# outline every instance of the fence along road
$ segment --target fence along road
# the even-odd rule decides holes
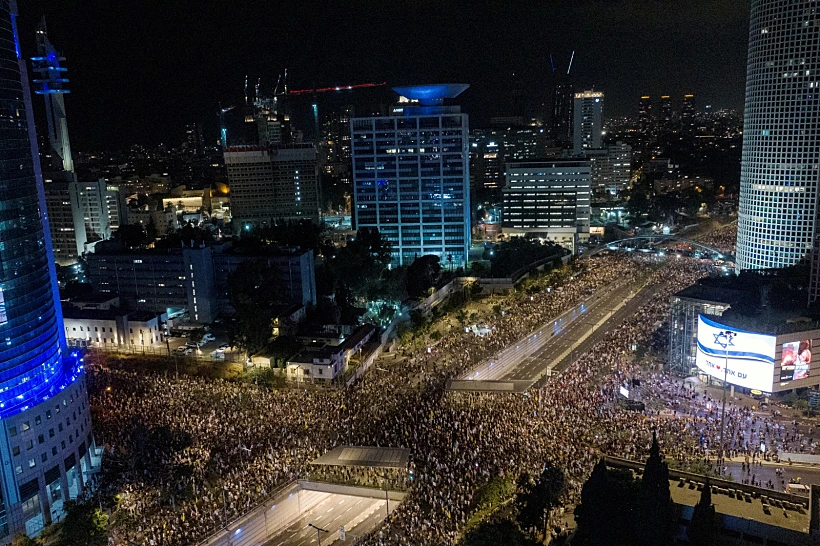
[[[553,367],[579,346],[588,337],[601,327],[641,291],[643,280],[638,280],[631,283],[618,282],[602,287],[557,318],[549,321],[533,332],[461,376],[459,384],[463,386],[466,381],[486,382],[491,381],[521,381],[534,382],[545,374],[549,374]]]

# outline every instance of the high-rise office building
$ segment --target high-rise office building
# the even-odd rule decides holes
[[[546,153],[547,145],[547,136],[543,127],[531,126],[525,127],[510,127],[505,130],[502,135],[502,143],[504,158],[507,161],[517,161],[529,159],[544,158]]]
[[[398,88],[394,89],[401,97],[394,116],[364,117],[351,119],[353,154],[355,214],[357,228],[377,228],[392,243],[394,264],[409,264],[417,257],[430,254],[438,255],[445,267],[457,267],[466,264],[470,242],[470,213],[468,147],[468,118],[457,105],[444,105],[444,99],[453,99],[469,87],[465,84],[445,84]]]
[[[590,148],[597,149],[602,147],[602,137],[603,127],[602,110],[604,97],[603,93],[589,90],[574,94],[573,119],[573,152],[577,155]]]
[[[563,143],[567,143],[572,142],[573,117],[574,85],[568,80],[561,80],[555,84],[553,91],[552,102],[552,137]]]
[[[5,542],[18,533],[36,535],[48,524],[62,516],[64,502],[83,494],[93,465],[99,464],[93,440],[84,372],[79,357],[67,353],[54,266],[50,263],[52,251],[45,210],[45,201],[25,65],[16,33],[16,3],[12,0],[0,0],[0,111],[5,112],[0,118],[0,205],[2,240],[0,247],[0,340],[0,423],[4,433],[0,435],[0,540]]]
[[[275,146],[236,146],[226,149],[224,157],[231,194],[231,210],[234,232],[249,231],[255,226],[272,225],[278,221],[307,220],[317,221],[319,213],[318,157],[316,149],[312,143]]]
[[[568,145],[572,143],[573,121],[573,113],[575,89],[571,77],[571,71],[575,55],[574,50],[567,60],[566,72],[561,65],[557,66],[552,54],[549,55],[553,84],[551,102],[551,126],[550,137],[556,140],[562,145]]]
[[[502,225],[506,233],[547,239],[577,251],[578,243],[588,241],[590,228],[590,161],[581,159],[548,161],[538,160],[506,163],[506,181],[503,193],[503,214]]]
[[[817,2],[784,2],[772,0],[752,0],[749,37],[741,170],[736,270],[785,267],[798,263],[811,250],[817,217],[818,169],[820,162],[820,97],[817,90],[820,85],[816,71],[820,58],[820,26],[815,24]],[[816,252],[812,270],[818,271],[818,256]],[[817,295],[817,275],[811,290]]]
[[[329,114],[324,121],[322,129],[322,138],[319,146],[321,154],[320,158],[322,171],[327,175],[332,177],[344,186],[352,183],[351,171],[350,119],[354,116],[354,109],[352,105],[347,105]],[[338,183],[334,179],[334,184]]]
[[[503,184],[502,176],[503,170],[503,154],[498,141],[494,140],[485,143],[479,159],[479,164],[482,171],[482,189],[492,191],[500,189]]]

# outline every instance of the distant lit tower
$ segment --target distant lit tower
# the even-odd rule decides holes
[[[21,56],[16,27],[17,8],[15,0],[0,0],[0,181],[0,242],[0,403],[0,543],[7,544],[10,537],[20,533],[36,536],[46,525],[63,518],[65,502],[76,499],[85,493],[94,467],[100,468],[93,437],[82,362],[76,354],[67,353],[66,343],[45,205],[45,195],[36,141],[26,65]]]
[[[673,120],[673,109],[671,97],[667,95],[662,95],[660,99],[658,111],[657,124],[662,131],[668,132],[672,130]]]
[[[798,263],[812,248],[812,241],[818,241],[816,229],[818,186],[818,165],[820,161],[820,50],[820,25],[816,24],[818,1],[751,0],[741,171],[736,270],[786,267]],[[818,262],[820,256],[814,252],[810,297],[816,298],[818,293]]]
[[[687,134],[692,134],[694,131],[696,110],[695,112],[695,104],[694,95],[690,94],[686,94],[683,99],[680,116],[681,130]]]
[[[64,100],[64,94],[71,92],[64,86],[69,80],[64,76],[67,69],[59,64],[66,59],[58,54],[48,38],[45,19],[42,18],[36,30],[36,36],[38,56],[32,58],[33,70],[40,76],[33,81],[36,85],[35,93],[44,97],[46,109],[48,136],[55,162],[55,167],[62,163],[61,168],[67,172],[74,172]]]
[[[638,113],[638,128],[640,133],[645,136],[650,134],[652,127],[652,104],[650,96],[645,95],[640,97]]]
[[[185,140],[184,144],[191,155],[200,156],[204,155],[204,139],[202,131],[202,124],[196,122],[185,125]]]
[[[573,115],[574,119],[573,128],[573,153],[578,154],[587,149],[602,149],[602,140],[603,122],[602,113],[604,93],[588,90],[574,94]]]

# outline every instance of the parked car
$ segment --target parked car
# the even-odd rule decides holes
[[[220,345],[218,349],[221,351],[224,351],[228,349],[229,347],[230,346],[226,343],[222,343],[224,344]]]
[[[203,335],[202,340],[202,341],[207,342],[215,341],[215,338],[213,334],[211,333],[207,333]]]

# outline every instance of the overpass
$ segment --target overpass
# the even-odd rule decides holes
[[[654,250],[660,245],[671,243],[682,243],[701,250],[709,255],[713,259],[725,260],[735,262],[735,255],[728,253],[724,253],[717,249],[706,245],[697,241],[677,235],[671,234],[665,235],[660,234],[656,235],[642,235],[622,239],[608,243],[589,253],[589,257],[604,250],[650,251]]]

